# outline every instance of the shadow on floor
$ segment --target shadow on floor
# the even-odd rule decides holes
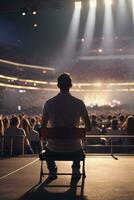
[[[21,200],[54,200],[87,200],[87,199],[83,194],[83,192],[81,195],[77,195],[77,185],[79,180],[75,181],[74,180],[72,181],[71,179],[70,185],[69,185],[66,187],[66,185],[58,185],[52,186],[51,184],[51,188],[52,187],[58,188],[56,189],[63,187],[65,190],[65,187],[68,189],[66,191],[62,192],[50,192],[49,183],[53,181],[51,181],[47,179],[41,184],[38,184],[36,185],[28,191],[22,196],[17,200]],[[84,183],[80,186],[83,187],[79,189],[84,189]],[[48,190],[49,187],[49,192]]]

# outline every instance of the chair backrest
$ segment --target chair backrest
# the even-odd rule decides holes
[[[41,140],[50,139],[83,139],[85,136],[85,129],[83,128],[68,128],[62,127],[60,128],[42,128],[40,132],[40,138]]]

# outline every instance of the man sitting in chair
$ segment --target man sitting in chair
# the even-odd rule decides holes
[[[55,128],[56,127],[77,128],[79,128],[80,120],[81,118],[85,124],[85,128],[89,131],[91,130],[91,127],[89,118],[87,110],[83,101],[71,95],[69,91],[72,86],[72,80],[69,74],[65,73],[64,73],[59,76],[57,81],[58,81],[57,85],[60,90],[60,93],[56,96],[50,99],[45,103],[43,111],[42,126],[43,127]],[[74,152],[78,153],[82,152],[81,140],[78,139],[74,140],[56,140],[48,139],[46,145],[46,152],[51,154],[53,152]],[[57,169],[56,164],[54,160],[47,160],[47,165],[49,172],[49,178],[53,179],[57,178]],[[72,169],[73,174],[74,174],[73,178],[80,178],[80,161],[78,157],[78,160],[73,162]]]

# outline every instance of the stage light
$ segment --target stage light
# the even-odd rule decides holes
[[[75,8],[80,9],[81,9],[82,4],[81,1],[75,1]]]
[[[27,12],[28,12],[27,8],[23,8],[22,10],[21,8],[21,12],[22,16],[26,16]]]
[[[38,25],[37,23],[36,23],[32,25],[34,26],[35,29]]]
[[[102,49],[98,49],[98,52],[101,53],[104,51]]]
[[[112,5],[112,0],[105,0],[105,4],[108,5]]]
[[[25,93],[27,91],[22,89],[21,89],[20,88],[19,93]]]
[[[18,106],[18,111],[21,111],[21,106]]]
[[[81,42],[84,42],[86,40],[83,38],[82,37]]]
[[[89,2],[89,6],[92,8],[96,8],[97,4],[96,0],[90,0]]]
[[[43,70],[42,73],[45,74],[47,73],[46,70]]]
[[[32,13],[34,15],[38,14],[37,13],[37,11],[33,10]]]
[[[26,14],[26,12],[22,12],[22,15],[25,16]]]
[[[117,101],[117,104],[120,105],[122,103],[119,101]]]

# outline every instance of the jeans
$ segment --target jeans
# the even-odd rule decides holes
[[[50,172],[54,172],[55,173],[57,172],[57,168],[55,160],[51,159],[49,159],[49,157],[57,155],[60,157],[61,155],[61,158],[64,154],[64,158],[65,157],[69,155],[73,156],[75,159],[74,161],[73,159],[72,169],[76,168],[77,169],[79,170],[80,168],[80,157],[83,153],[83,150],[81,149],[77,151],[73,152],[54,152],[48,149],[46,149],[46,154],[48,157],[48,159],[46,159],[47,167]]]

